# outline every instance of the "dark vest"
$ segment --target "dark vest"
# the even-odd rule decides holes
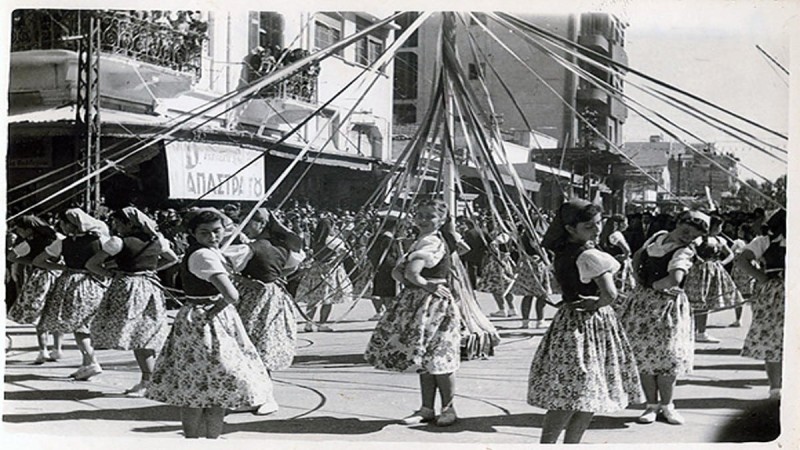
[[[672,258],[677,251],[682,249],[685,247],[678,247],[661,257],[654,257],[649,255],[645,247],[641,254],[641,257],[639,269],[639,275],[644,281],[644,286],[651,288],[653,283],[665,277],[669,274],[668,267]],[[682,287],[685,277],[680,286]]]
[[[26,240],[30,248],[30,252],[25,258],[31,259],[31,260],[37,256],[44,251],[46,247],[50,245],[53,241],[50,239],[45,238],[41,236],[37,236],[29,240]]]
[[[581,253],[587,250],[585,246],[572,243],[567,243],[555,256],[553,261],[555,277],[562,289],[562,298],[564,302],[573,302],[580,301],[579,295],[588,296],[597,296],[599,293],[599,288],[592,280],[587,285],[581,282],[576,262]]]
[[[143,254],[147,249],[158,244],[158,240],[149,240],[144,236],[132,236],[141,241],[143,246],[137,250],[135,250],[125,243],[121,252],[114,257],[118,265],[119,269],[125,272],[136,272],[154,270],[158,267],[159,254],[155,253]]]
[[[68,268],[83,270],[89,259],[94,255],[95,251],[92,247],[93,242],[99,241],[98,235],[90,234],[78,236],[70,236],[62,241],[62,255],[65,264]]]
[[[280,278],[282,270],[286,263],[288,256],[288,251],[282,247],[274,246],[268,240],[259,239],[249,244],[253,252],[253,256],[241,273],[246,276],[267,283],[272,282]]]
[[[180,265],[180,276],[184,292],[190,296],[213,296],[219,294],[219,292],[213,284],[197,277],[189,271],[188,262],[191,255],[195,252],[203,248],[200,244],[194,243],[188,248]]]
[[[430,279],[448,279],[450,274],[450,250],[444,238],[440,235],[439,238],[445,247],[445,254],[436,266],[429,268],[423,268],[420,273],[423,278]]]
[[[764,253],[763,258],[765,262],[765,269],[770,272],[766,274],[771,278],[782,276],[781,271],[775,269],[785,269],[785,261],[786,247],[780,245],[774,242],[770,242],[770,245]]]

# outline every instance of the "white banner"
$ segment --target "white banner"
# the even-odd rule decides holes
[[[169,177],[169,199],[196,199],[212,189],[215,190],[203,198],[211,200],[259,200],[265,191],[264,158],[260,159],[249,166],[224,183],[221,182],[261,154],[257,151],[244,149],[230,145],[211,143],[177,141],[166,144],[167,166]]]

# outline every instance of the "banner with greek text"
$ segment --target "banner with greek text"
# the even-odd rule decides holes
[[[258,151],[245,149],[231,145],[212,143],[176,141],[166,144],[167,166],[169,177],[169,199],[196,199],[212,189],[215,190],[203,198],[210,200],[259,200],[265,191],[264,158],[260,159],[240,172],[236,172],[260,154]],[[237,174],[226,182],[221,183],[235,172]]]

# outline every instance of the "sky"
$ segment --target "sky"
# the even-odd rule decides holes
[[[758,44],[784,66],[790,68],[790,35],[800,28],[800,0],[510,0],[493,1],[489,7],[485,1],[461,0],[458,4],[460,10],[484,10],[553,13],[601,11],[614,13],[630,24],[626,32],[626,49],[631,67],[681,88],[783,134],[789,131],[789,94],[788,77],[772,64],[755,48]],[[634,87],[639,77],[629,76],[625,92],[648,106],[674,119],[693,132],[697,137],[682,135],[686,142],[715,142],[718,148],[736,154],[743,165],[751,168],[760,175],[772,180],[787,172],[786,165],[732,138],[664,105],[643,94]],[[275,0],[271,8],[313,10],[364,10],[361,0],[306,0],[298,3],[284,0]],[[454,4],[440,0],[413,1],[399,0],[369,7],[387,15],[396,10],[449,10]],[[623,141],[645,141],[650,135],[663,133],[631,111],[623,129]],[[194,7],[198,9],[263,9],[259,2],[252,0],[199,0]],[[168,0],[142,0],[141,9],[167,8],[183,4]],[[745,125],[748,130],[778,146],[786,146],[785,141]],[[106,7],[131,6],[129,1],[104,0]],[[97,1],[71,1],[72,6],[97,7]],[[42,0],[11,0],[14,5],[38,5]],[[741,166],[741,177],[762,179]]]
[[[790,70],[790,40],[792,20],[797,27],[797,2],[779,1],[717,1],[702,0],[695,2],[671,2],[643,7],[641,3],[629,2],[624,15],[629,24],[626,34],[626,47],[630,67],[685,90],[780,133],[786,135],[789,127],[789,77],[765,58],[755,46],[760,46],[784,67]],[[631,77],[625,91],[634,98],[675,120],[706,142],[715,142],[718,148],[734,153],[744,164],[772,181],[787,171],[786,165],[686,115],[644,94],[631,84],[641,84],[639,77]],[[653,134],[665,134],[636,114],[631,112],[623,128],[624,141],[643,141]],[[727,122],[737,125],[778,146],[786,146],[786,141],[727,117]],[[744,178],[762,179],[740,166],[740,175]],[[697,138],[681,133],[680,137],[688,142],[698,142]],[[666,140],[675,140],[666,135]]]

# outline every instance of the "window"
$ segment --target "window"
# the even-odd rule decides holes
[[[411,104],[395,104],[393,112],[393,124],[412,124],[416,123],[417,119],[417,110],[415,105]]]
[[[485,72],[486,64],[481,62],[479,66],[473,63],[468,63],[468,79],[472,80],[476,80],[483,76],[484,76]]]
[[[394,98],[398,100],[413,99],[417,99],[417,86],[418,74],[417,57],[416,53],[410,52],[398,52],[395,57],[394,71]]]
[[[420,13],[418,12],[406,12],[398,18],[396,22],[400,29],[396,31],[396,36],[399,36],[419,17]],[[411,34],[407,40],[403,43],[401,48],[413,48],[418,46],[418,29]]]
[[[264,48],[270,48],[274,47],[283,48],[284,20],[283,16],[281,14],[274,12],[259,12],[258,20],[259,24],[258,44]]]
[[[315,24],[314,45],[317,50],[324,49],[341,40],[342,34],[342,20],[335,18],[327,13],[318,13],[315,18]],[[334,54],[342,56],[342,50],[339,50]]]
[[[371,64],[378,59],[384,50],[384,40],[378,36],[372,35],[368,35],[358,42],[356,46],[356,63],[367,66]],[[367,28],[371,25],[369,22],[361,18],[357,18],[356,23],[356,30],[361,31]]]

